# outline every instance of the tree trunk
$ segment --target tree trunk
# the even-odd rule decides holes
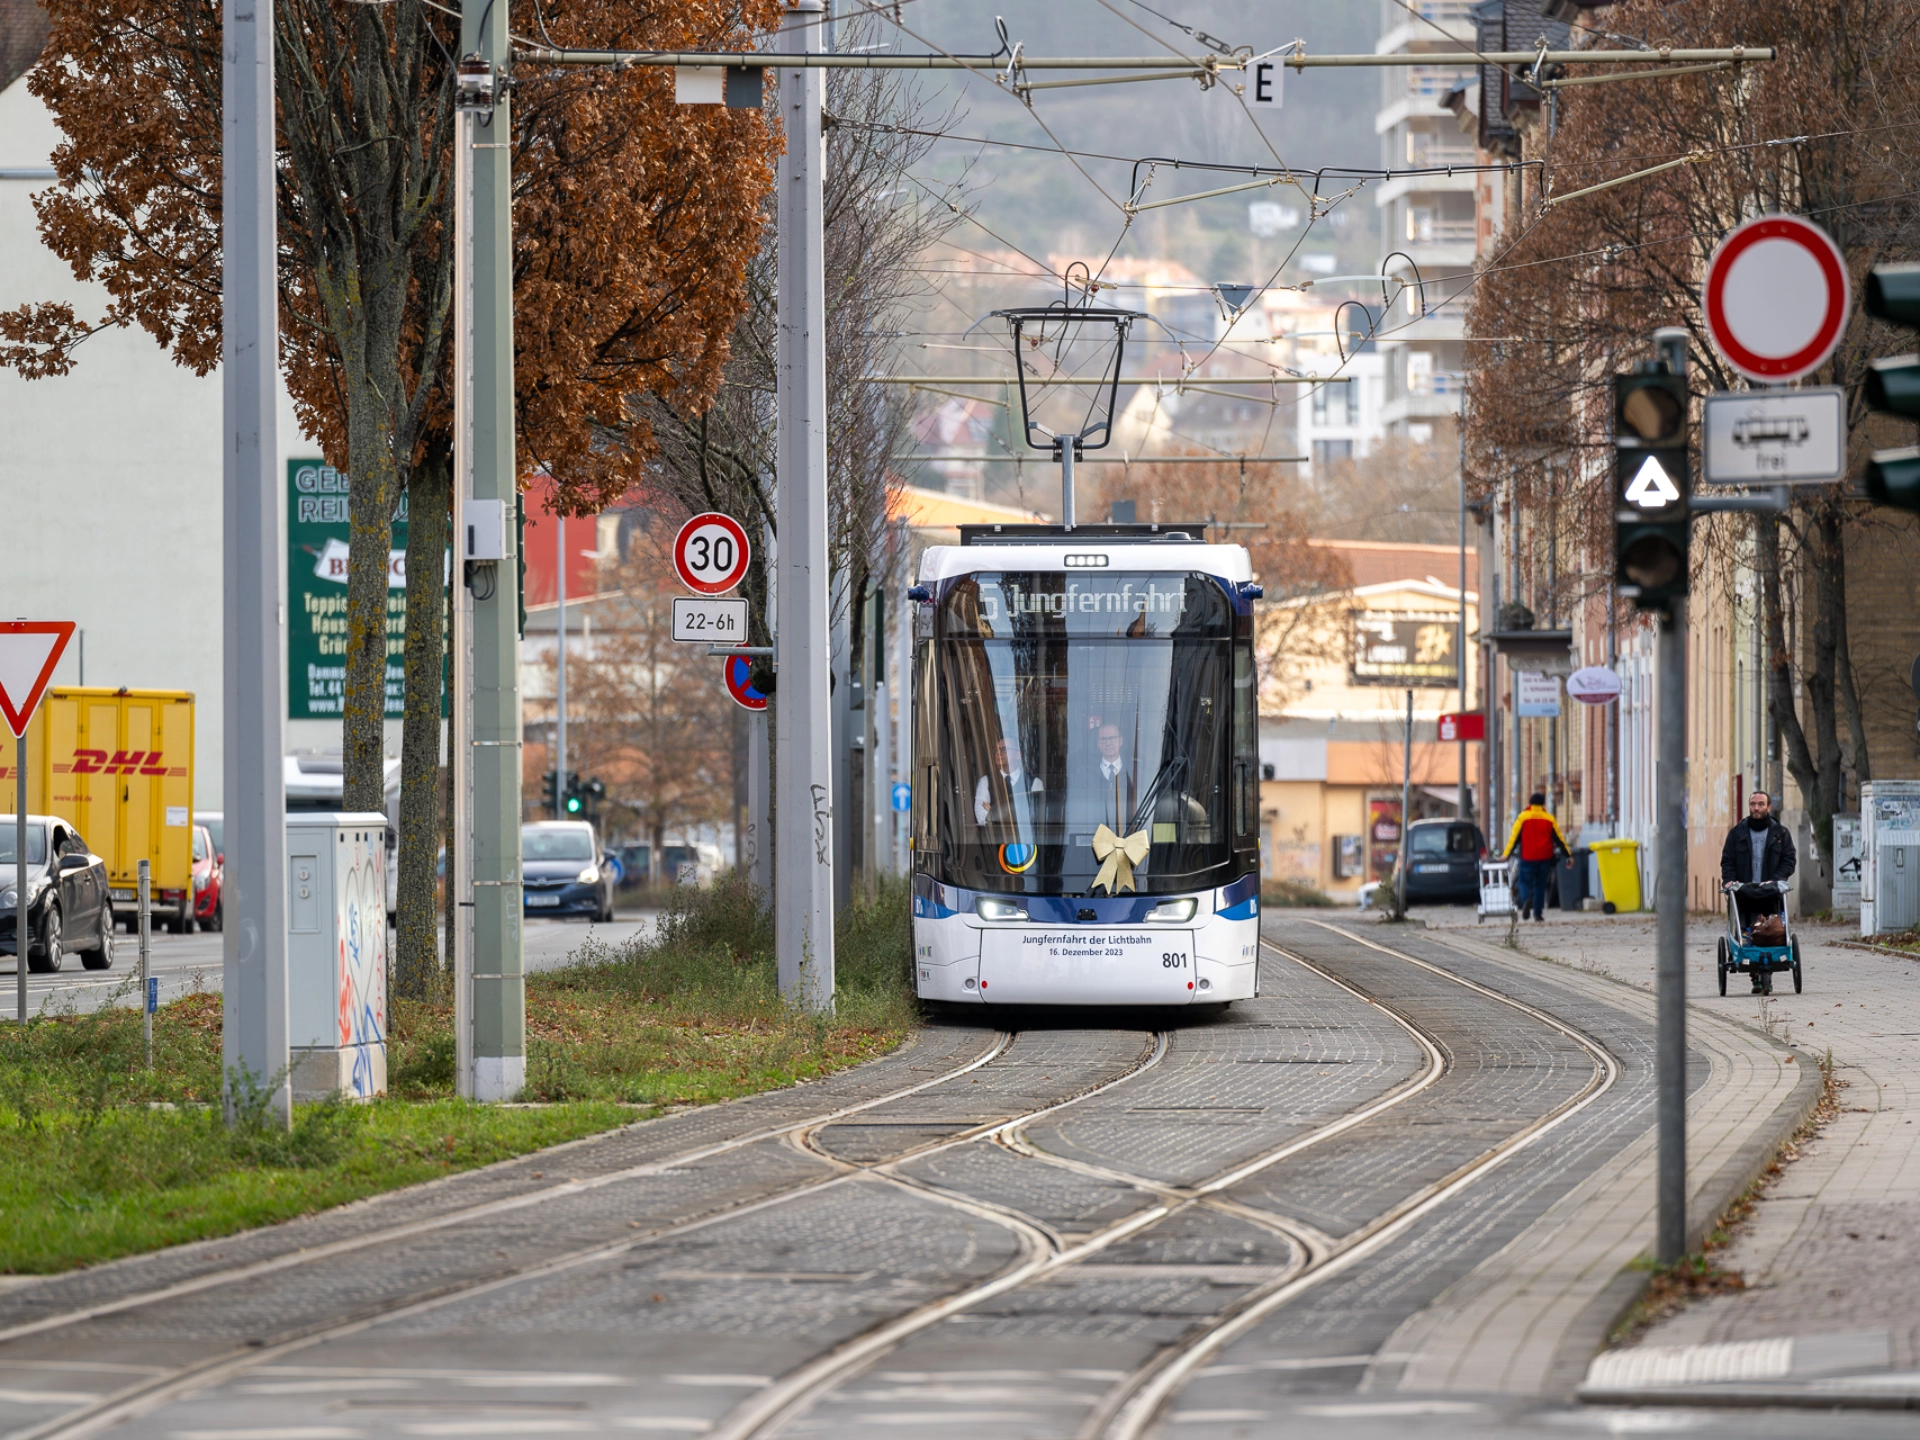
[[[1837,607],[1844,604],[1844,585],[1834,580],[1838,535],[1838,521],[1823,512],[1810,518],[1810,541],[1803,557],[1811,578],[1810,615],[1806,629],[1811,653],[1801,679],[1812,730],[1812,745],[1793,699],[1794,655],[1787,644],[1781,588],[1781,554],[1778,522],[1762,517],[1756,526],[1757,554],[1766,631],[1768,712],[1779,732],[1788,769],[1801,792],[1822,854],[1831,854],[1831,819],[1837,808],[1841,768],[1836,709]]]
[[[665,875],[665,838],[666,829],[664,821],[656,819],[651,835],[652,848],[650,870],[650,878],[652,886],[657,889],[669,883]]]
[[[389,570],[394,506],[384,480],[391,467],[374,457],[353,452],[350,481],[350,525],[342,745],[344,810],[371,813],[384,810],[384,738]]]
[[[1833,523],[1833,539],[1830,551],[1835,603],[1836,643],[1836,665],[1840,697],[1853,749],[1852,768],[1856,786],[1870,782],[1872,775],[1863,711],[1858,694],[1851,656],[1845,566],[1844,531],[1845,516],[1835,513]],[[1821,841],[1824,847],[1830,839],[1829,835]]]
[[[439,446],[414,470],[410,491],[406,594],[405,699],[402,736],[397,938],[393,992],[420,1001],[430,997],[439,968],[436,943],[437,916],[434,901],[435,862],[438,845],[444,637],[444,558],[449,530],[450,456]]]

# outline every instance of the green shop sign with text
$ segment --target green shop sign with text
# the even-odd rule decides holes
[[[343,715],[347,621],[347,574],[349,549],[348,476],[316,458],[288,461],[288,594],[289,598],[288,675],[289,719],[337,719]],[[406,500],[404,496],[393,531],[388,560],[386,718],[400,719],[404,710]]]

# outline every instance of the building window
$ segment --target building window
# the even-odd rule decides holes
[[[1340,427],[1350,423],[1349,406],[1350,385],[1328,385],[1317,388],[1313,393],[1312,408],[1313,423],[1316,428]]]
[[[1351,460],[1353,452],[1353,442],[1349,439],[1328,440],[1318,439],[1313,442],[1313,464],[1319,465],[1331,461]]]

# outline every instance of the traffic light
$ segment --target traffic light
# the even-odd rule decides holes
[[[1871,362],[1865,381],[1864,395],[1871,410],[1920,421],[1920,355],[1909,354]],[[1920,264],[1891,264],[1873,267],[1867,278],[1865,309],[1869,316],[1920,329]],[[1865,486],[1869,498],[1879,504],[1920,512],[1920,448],[1875,451],[1866,469]]]
[[[578,818],[585,806],[578,773],[569,771],[566,775],[565,791],[563,799],[563,813],[566,818]]]
[[[1690,468],[1689,445],[1689,392],[1684,378],[1671,372],[1664,360],[1639,362],[1632,373],[1614,376],[1614,399],[1616,584],[1622,594],[1631,597],[1639,610],[1669,611],[1672,601],[1688,593]]]
[[[559,786],[559,777],[556,772],[549,771],[542,775],[542,803],[556,818],[561,815],[561,794]]]
[[[583,799],[586,819],[598,822],[606,796],[606,788],[603,782],[597,778],[590,778],[580,786],[580,794]]]

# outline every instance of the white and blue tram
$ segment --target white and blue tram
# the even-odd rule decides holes
[[[914,588],[912,814],[914,959],[919,996],[937,1002],[1069,1005],[1155,1005],[1226,1002],[1255,995],[1259,893],[1257,714],[1252,602],[1261,595],[1242,546],[1206,544],[1198,525],[962,526],[962,544],[927,549]]]

